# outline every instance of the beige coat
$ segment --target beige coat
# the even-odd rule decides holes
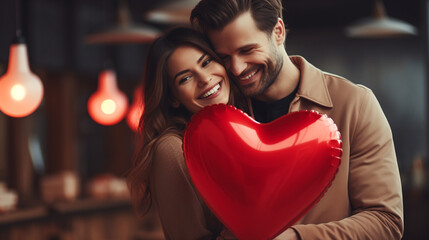
[[[379,104],[371,90],[363,86],[357,85],[343,78],[320,71],[301,57],[293,56],[292,60],[301,73],[299,90],[290,107],[291,112],[305,109],[327,114],[337,125],[342,136],[343,146],[343,155],[339,171],[332,185],[317,205],[293,227],[303,240],[324,239],[400,239],[403,233],[403,209],[400,179],[390,127]],[[151,185],[154,203],[158,209],[166,239],[213,239],[218,235],[222,226],[202,202],[192,185],[187,172],[179,137],[170,136],[160,143],[156,151]]]
[[[364,86],[354,84],[340,77],[321,71],[300,57],[290,57],[294,64],[299,68],[301,73],[299,90],[295,99],[291,104],[290,111],[296,111],[304,109],[315,110],[328,115],[338,126],[343,143],[343,151],[342,160],[339,171],[332,185],[320,202],[302,219],[293,227],[303,240],[314,239],[401,239],[403,232],[403,209],[401,185],[392,135],[388,122],[373,92]]]

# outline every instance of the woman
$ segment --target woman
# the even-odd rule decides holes
[[[230,84],[228,76],[219,59],[210,47],[204,36],[189,28],[174,28],[153,42],[149,50],[145,67],[144,86],[144,96],[145,108],[140,123],[140,132],[142,136],[142,144],[133,163],[133,167],[128,177],[128,181],[134,206],[140,213],[144,214],[148,211],[152,204],[156,206],[163,228],[165,237],[169,239],[214,239],[219,235],[223,226],[211,212],[200,198],[192,184],[187,171],[182,149],[182,134],[192,114],[206,106],[219,103],[234,104],[232,89],[237,89]]]

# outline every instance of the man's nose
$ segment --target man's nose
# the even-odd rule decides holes
[[[237,56],[233,56],[232,58],[231,56],[230,68],[231,69],[229,69],[234,76],[239,76],[246,68],[246,64],[244,60],[241,57]]]

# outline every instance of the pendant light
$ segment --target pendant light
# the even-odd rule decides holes
[[[145,17],[146,20],[156,23],[167,24],[190,24],[190,14],[192,10],[197,4],[201,0],[179,0],[165,5],[161,7],[148,12]]]
[[[158,29],[147,25],[139,24],[139,25],[132,23],[128,5],[126,0],[121,0],[119,4],[118,11],[118,21],[116,25],[103,30],[89,35],[85,38],[85,42],[89,44],[107,44],[130,43],[150,43],[157,38],[160,33]]]
[[[87,107],[89,114],[94,121],[102,125],[113,125],[119,123],[125,116],[128,106],[128,100],[126,95],[117,88],[116,73],[112,70],[104,70],[99,74],[99,78],[98,87],[97,91],[90,96]]]
[[[346,29],[346,33],[348,37],[374,38],[391,37],[398,36],[413,35],[417,35],[417,29],[413,26],[403,21],[389,17],[387,16],[384,5],[382,0],[374,0],[374,13],[372,18],[366,18],[361,20],[350,26]]]
[[[21,33],[20,24],[20,6],[19,1],[16,1],[16,18],[17,16],[16,25],[16,37],[10,46],[9,59],[7,71],[0,79],[0,110],[9,116],[18,118],[27,116],[35,111],[40,104],[43,98],[43,85],[39,77],[32,73],[29,66],[27,52],[27,48],[23,37]]]
[[[143,89],[141,85],[134,90],[133,101],[127,116],[127,123],[130,128],[131,129],[135,132],[139,131],[138,130],[140,119],[144,110],[143,95]]]

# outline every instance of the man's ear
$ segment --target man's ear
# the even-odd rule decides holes
[[[285,40],[286,33],[284,23],[282,19],[280,18],[278,18],[278,20],[273,30],[273,33],[274,39],[278,46],[279,45],[283,45],[283,44]]]

